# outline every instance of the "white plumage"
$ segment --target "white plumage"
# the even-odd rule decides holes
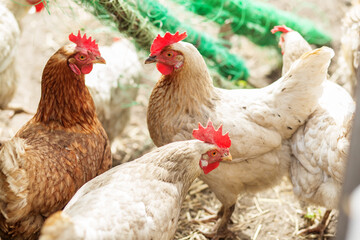
[[[199,163],[203,154],[218,147],[196,140],[170,143],[147,154],[136,160],[117,166],[88,182],[78,191],[62,211],[55,214],[47,220],[42,230],[41,240],[94,239],[98,240],[113,239],[151,239],[164,240],[173,239],[176,229],[182,202],[191,184],[201,173]]]
[[[17,20],[13,14],[4,3],[0,1],[0,60],[1,58],[0,65],[0,109],[6,107],[11,100],[14,95],[16,89],[17,83],[15,68],[14,60],[17,46],[19,41],[20,31],[19,26]]]
[[[292,135],[305,121],[314,110],[322,90],[322,84],[326,77],[330,60],[334,54],[332,49],[324,47],[303,55],[296,63],[291,66],[291,70],[276,82],[264,88],[258,89],[249,89],[227,90],[214,87],[205,63],[201,55],[193,45],[183,42],[177,42],[164,49],[164,55],[168,49],[181,53],[184,59],[182,67],[161,78],[156,85],[150,98],[147,116],[149,132],[155,144],[159,146],[172,142],[192,138],[188,131],[193,128],[197,122],[205,123],[209,118],[216,124],[222,123],[224,131],[229,131],[232,139],[231,151],[233,158],[232,163],[224,163],[208,175],[199,176],[211,189],[222,204],[222,210],[219,215],[221,219],[217,227],[215,237],[223,237],[228,234],[227,224],[234,209],[238,194],[246,192],[256,192],[273,186],[281,181],[284,175],[288,174],[290,161],[290,149],[287,141]]]
[[[341,190],[350,142],[351,126],[355,109],[355,104],[350,95],[341,87],[335,83],[328,81],[324,84],[324,90],[319,102],[318,108],[314,112],[309,118],[305,125],[301,126],[291,139],[294,158],[291,165],[291,178],[294,185],[294,193],[303,200],[307,202],[325,207],[331,209],[336,208]]]
[[[18,81],[16,72],[15,67],[15,57],[19,43],[20,33],[19,21],[26,15],[29,10],[34,4],[38,4],[41,0],[20,0],[16,1],[10,0],[0,0],[0,72],[0,109],[6,108],[13,97],[15,93],[17,87]]]
[[[325,207],[328,209],[333,209],[337,207],[343,181],[344,173],[350,142],[351,127],[355,109],[355,104],[349,93],[343,88],[337,84],[327,80],[322,84],[323,88],[322,94],[314,111],[309,117],[304,125],[300,126],[291,139],[292,160],[291,163],[291,179],[294,186],[294,191],[295,195],[305,202]],[[306,41],[298,32],[292,31],[282,34],[282,40],[279,41],[283,51],[283,75],[287,72],[290,65],[303,53],[311,50],[310,46]],[[321,231],[325,229],[317,229]]]
[[[360,62],[359,49],[360,51],[360,34],[359,36],[360,28],[360,1],[356,0],[353,0],[352,3],[353,6],[348,10],[345,16],[342,20],[342,31],[341,44],[339,52],[339,56],[337,62],[337,68],[333,75],[331,76],[330,80],[335,82],[342,86],[354,97],[355,95],[355,86],[356,88],[358,66]]]
[[[130,117],[130,106],[134,104],[138,91],[138,86],[144,70],[142,65],[139,60],[137,53],[132,43],[125,39],[121,39],[113,42],[111,46],[100,46],[99,48],[102,55],[106,61],[106,65],[100,67],[95,65],[91,73],[86,80],[86,84],[94,100],[96,107],[96,111],[100,120],[110,139],[111,140],[120,135],[127,123]]]

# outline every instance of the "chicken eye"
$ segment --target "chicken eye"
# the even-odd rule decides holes
[[[80,55],[79,58],[81,60],[85,60],[86,58],[86,56],[82,55]]]
[[[217,152],[216,151],[212,151],[211,154],[212,156],[216,156]]]
[[[173,55],[173,53],[169,52],[167,53],[167,57],[172,57]]]

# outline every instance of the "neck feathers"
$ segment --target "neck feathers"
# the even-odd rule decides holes
[[[178,184],[179,187],[181,187],[180,191],[183,197],[185,196],[192,182],[200,175],[202,171],[199,165],[199,163],[201,156],[199,152],[202,143],[196,140],[192,140],[190,141],[184,141],[174,142],[164,146],[146,155],[140,161],[145,164],[151,168],[150,172],[160,180],[166,182],[174,184]],[[151,162],[149,162],[149,158],[154,160]]]
[[[201,121],[206,122],[209,116],[207,114],[211,112],[214,107],[214,101],[218,98],[206,65],[201,55],[193,45],[180,42],[173,45],[173,49],[182,53],[184,57],[184,65],[169,75],[164,76],[159,80],[154,88],[150,97],[147,115],[147,121],[150,134],[155,144],[159,146],[163,145],[172,141],[172,136],[178,133],[189,118]],[[163,135],[161,129],[168,134]]]
[[[3,4],[11,11],[18,22],[25,16],[30,9],[32,5],[31,5],[25,1],[18,1],[10,0],[6,0],[3,2],[0,0],[0,5]]]
[[[68,67],[67,58],[61,49],[51,57],[47,63],[43,72],[42,81],[41,97],[37,112],[34,117],[35,121],[48,124],[51,123],[67,128],[77,125],[80,125],[86,129],[95,123],[96,117],[94,103],[85,83],[84,74],[77,75]]]

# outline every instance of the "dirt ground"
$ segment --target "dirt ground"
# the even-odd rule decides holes
[[[50,15],[45,11],[40,14],[30,14],[21,21],[22,35],[16,58],[19,78],[17,93],[11,104],[28,109],[31,113],[35,113],[40,96],[40,82],[42,70],[49,57],[62,45],[67,42],[67,34],[78,29],[84,29],[101,42],[107,42],[103,35],[109,31],[94,19],[68,0],[58,1],[50,7]],[[230,227],[236,234],[238,239],[317,239],[317,235],[303,237],[296,235],[297,231],[307,225],[309,221],[303,217],[307,210],[315,214],[314,220],[318,221],[320,215],[324,213],[324,209],[313,206],[302,206],[292,193],[292,186],[286,178],[280,185],[266,191],[256,194],[244,194],[239,197]],[[153,66],[144,66],[145,76],[141,81],[138,96],[135,100],[137,104],[130,109],[131,118],[122,134],[113,141],[112,149],[115,165],[135,159],[154,148],[146,127],[146,110],[148,98],[159,75]],[[279,8],[310,19],[334,38],[332,46],[336,52],[339,48],[339,39],[341,31],[341,19],[349,5],[349,1],[330,0],[325,2],[320,0],[262,0]],[[195,220],[209,215],[219,209],[220,203],[215,196],[201,180],[195,180],[184,203],[179,223],[179,227],[175,239],[206,239],[199,231],[210,231],[215,223],[198,224]],[[235,46],[235,53],[243,57],[252,74],[249,81],[258,87],[263,86],[276,79],[274,72],[279,72],[279,57],[274,49],[258,47],[245,39],[234,36],[231,41]],[[25,122],[31,118],[32,114],[19,114],[13,115],[13,111],[0,111],[0,138],[10,138]],[[203,28],[210,29],[211,34],[217,35],[218,28],[212,29],[215,25],[207,20],[196,16],[196,28]],[[336,230],[337,214],[335,211],[324,239],[333,239]],[[162,1],[172,11],[179,11],[171,1]],[[145,58],[145,54],[140,52],[139,57],[142,62]],[[193,14],[187,13],[182,15],[195,17]],[[330,71],[336,67],[333,62]],[[118,37],[117,33],[111,36]]]

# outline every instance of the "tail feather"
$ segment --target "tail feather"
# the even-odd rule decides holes
[[[74,223],[68,215],[62,211],[58,211],[50,216],[45,222],[41,230],[41,234],[39,240],[57,240],[78,239],[83,239],[79,237],[75,231],[75,227]]]
[[[315,109],[323,90],[322,84],[326,80],[331,59],[334,55],[334,51],[330,48],[326,47],[322,47],[305,53],[296,61],[292,64],[290,70],[280,79],[276,82],[268,86],[267,90],[273,98],[272,103],[273,104],[272,109],[276,109],[277,114],[274,114],[274,118],[278,115],[281,119],[270,119],[268,120],[277,123],[276,127],[282,135],[284,137],[288,138],[294,133],[299,126],[303,124],[308,117]]]

